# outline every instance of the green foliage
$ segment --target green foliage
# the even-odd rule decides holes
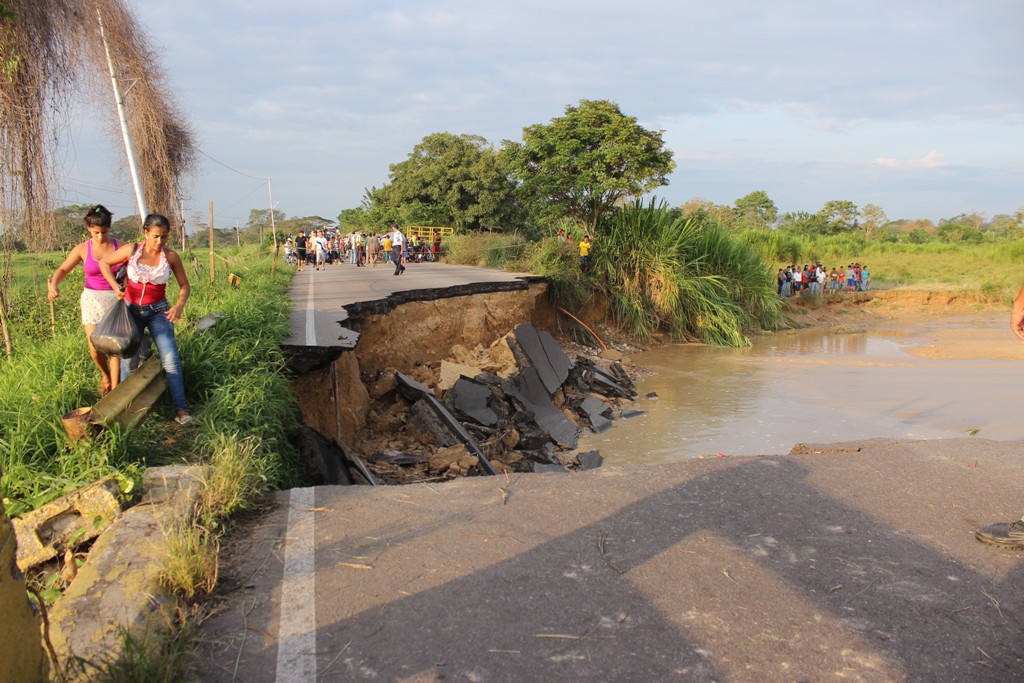
[[[859,210],[855,203],[848,200],[829,200],[817,214],[830,232],[837,232],[850,230],[856,227]]]
[[[521,261],[527,245],[522,235],[515,233],[508,235],[497,233],[470,233],[462,235],[456,235],[448,239],[445,244],[446,261],[455,264],[495,268],[503,268]]]
[[[123,626],[119,631],[121,646],[117,655],[112,654],[91,662],[79,659],[71,660],[67,680],[89,680],[98,683],[177,683],[188,680],[189,670],[194,654],[192,642],[193,627],[189,622],[184,621],[168,633],[151,632],[143,636],[137,636]],[[55,680],[65,680],[64,676]]]
[[[264,209],[252,208],[250,212],[248,220],[246,224],[250,231],[256,234],[271,232],[274,227],[280,228],[286,219],[286,214],[282,211],[276,209],[272,210],[268,208]]]
[[[884,227],[888,221],[885,211],[879,206],[872,204],[867,204],[861,210],[861,216],[863,220],[861,225],[867,237],[872,237],[876,232]]]
[[[980,243],[948,242],[930,238],[921,243],[869,240],[859,233],[803,237],[806,242],[805,260],[819,260],[827,266],[844,265],[856,261],[870,266],[873,289],[895,286],[947,289],[953,287],[980,293],[983,299],[991,298],[994,291],[999,291],[1004,299],[1017,290],[1024,279],[1024,240],[987,240]],[[776,263],[786,265],[794,261],[780,258]],[[927,232],[919,228],[920,233],[927,236]]]
[[[764,190],[756,190],[737,200],[735,204],[736,219],[733,227],[737,229],[766,229],[774,225],[778,217],[777,207]]]
[[[778,326],[781,306],[774,292],[774,277],[754,249],[734,239],[715,223],[702,224],[692,219],[687,220],[653,201],[646,205],[638,202],[618,210],[601,227],[594,248],[591,272],[597,284],[612,301],[614,310],[620,322],[633,333],[644,339],[661,327],[677,338],[690,335],[711,343],[730,345],[746,345],[745,329]]]
[[[760,256],[763,261],[768,263],[783,262],[789,264],[795,264],[802,259],[806,247],[801,239],[787,232],[776,230],[772,231],[758,230],[746,230],[737,237],[739,241],[752,247]]]
[[[977,244],[983,241],[985,237],[983,233],[977,228],[966,222],[945,222],[938,227],[938,239],[947,242],[956,242]]]
[[[367,210],[363,207],[357,207],[342,210],[337,217],[337,224],[342,233],[348,233],[358,229],[367,229],[371,226]]]
[[[623,199],[639,196],[667,183],[667,175],[675,168],[671,150],[666,148],[660,131],[649,131],[640,126],[635,118],[623,114],[616,103],[604,100],[581,100],[578,106],[568,106],[564,116],[555,118],[548,124],[537,124],[524,128],[522,143],[506,141],[506,153],[526,199],[546,216],[570,216],[595,230],[602,216]]]
[[[107,474],[116,474],[127,489],[146,464],[215,461],[224,433],[247,445],[245,461],[249,479],[265,489],[282,484],[292,476],[294,455],[285,435],[297,426],[297,412],[284,374],[280,343],[288,334],[288,276],[270,277],[271,258],[253,246],[221,252],[229,269],[242,277],[242,288],[231,288],[221,276],[211,285],[201,261],[188,254],[183,255],[193,285],[186,319],[176,327],[188,399],[198,420],[184,430],[153,415],[140,427],[125,435],[113,430],[91,440],[70,445],[60,420],[63,414],[97,399],[97,374],[88,355],[77,316],[76,285],[68,278],[59,308],[71,316],[69,323],[59,328],[56,338],[18,347],[15,363],[0,363],[0,487],[11,514],[20,514]],[[224,314],[211,333],[198,333],[193,326],[203,315],[216,311]],[[171,415],[169,403],[160,402],[157,411]],[[172,283],[167,296],[173,301],[177,294]],[[36,307],[46,309],[45,301],[36,300]]]
[[[828,231],[828,226],[826,220],[819,214],[812,214],[805,211],[799,211],[795,212],[788,212],[781,217],[779,224],[779,229],[797,234],[807,235],[822,234]]]
[[[571,245],[555,237],[548,237],[530,245],[524,254],[524,271],[545,276],[550,283],[552,295],[556,305],[571,310],[578,310],[589,299],[589,290],[587,279],[581,270],[578,250]]]
[[[453,226],[460,231],[478,229],[486,225],[507,225],[516,220],[519,212],[514,199],[515,188],[506,171],[502,157],[481,136],[434,133],[423,138],[406,160],[391,166],[387,191],[373,193],[370,199],[397,215],[402,213],[402,223]]]

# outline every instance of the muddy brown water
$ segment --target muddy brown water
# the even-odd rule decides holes
[[[709,455],[747,455],[787,453],[796,443],[823,443],[881,437],[930,439],[975,436],[997,440],[1024,439],[1024,344],[1009,332],[1008,315],[982,314],[959,318],[880,324],[864,330],[809,330],[756,337],[751,348],[730,349],[696,345],[674,345],[638,354],[631,360],[652,373],[638,381],[638,407],[646,412],[642,416],[618,421],[607,433],[586,437],[580,449],[598,448],[609,464],[661,463]],[[658,399],[644,398],[653,391]]]

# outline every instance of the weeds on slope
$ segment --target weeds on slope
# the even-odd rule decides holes
[[[272,278],[270,257],[246,247],[222,252],[229,270],[242,278],[239,289],[226,283],[226,270],[218,265],[218,278],[211,284],[208,271],[199,258],[187,253],[184,258],[192,285],[186,320],[176,327],[188,401],[197,420],[182,429],[168,419],[172,412],[165,396],[143,426],[124,435],[113,429],[91,440],[71,444],[61,424],[61,415],[97,400],[97,374],[90,361],[81,329],[69,326],[54,339],[19,348],[13,363],[0,363],[0,489],[11,516],[21,514],[109,473],[118,477],[126,494],[133,492],[134,483],[149,464],[214,462],[227,437],[247,443],[245,467],[264,490],[290,481],[293,452],[285,437],[297,424],[298,412],[289,393],[279,344],[288,334],[287,272]],[[195,325],[204,315],[215,312],[222,316],[212,331],[199,332]],[[178,296],[172,283],[167,294],[171,302]],[[71,308],[74,297],[68,296],[63,305]]]

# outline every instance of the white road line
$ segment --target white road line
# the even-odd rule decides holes
[[[306,331],[306,346],[316,346],[315,317],[315,302],[314,277],[310,276],[307,298],[306,321],[305,329]]]
[[[314,517],[315,491],[312,487],[291,489],[290,495],[280,607],[276,680],[282,683],[315,682],[317,677],[316,640]]]

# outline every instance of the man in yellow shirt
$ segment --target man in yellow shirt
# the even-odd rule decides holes
[[[585,270],[589,267],[590,257],[591,243],[589,235],[585,235],[579,244],[580,263],[581,269]]]

